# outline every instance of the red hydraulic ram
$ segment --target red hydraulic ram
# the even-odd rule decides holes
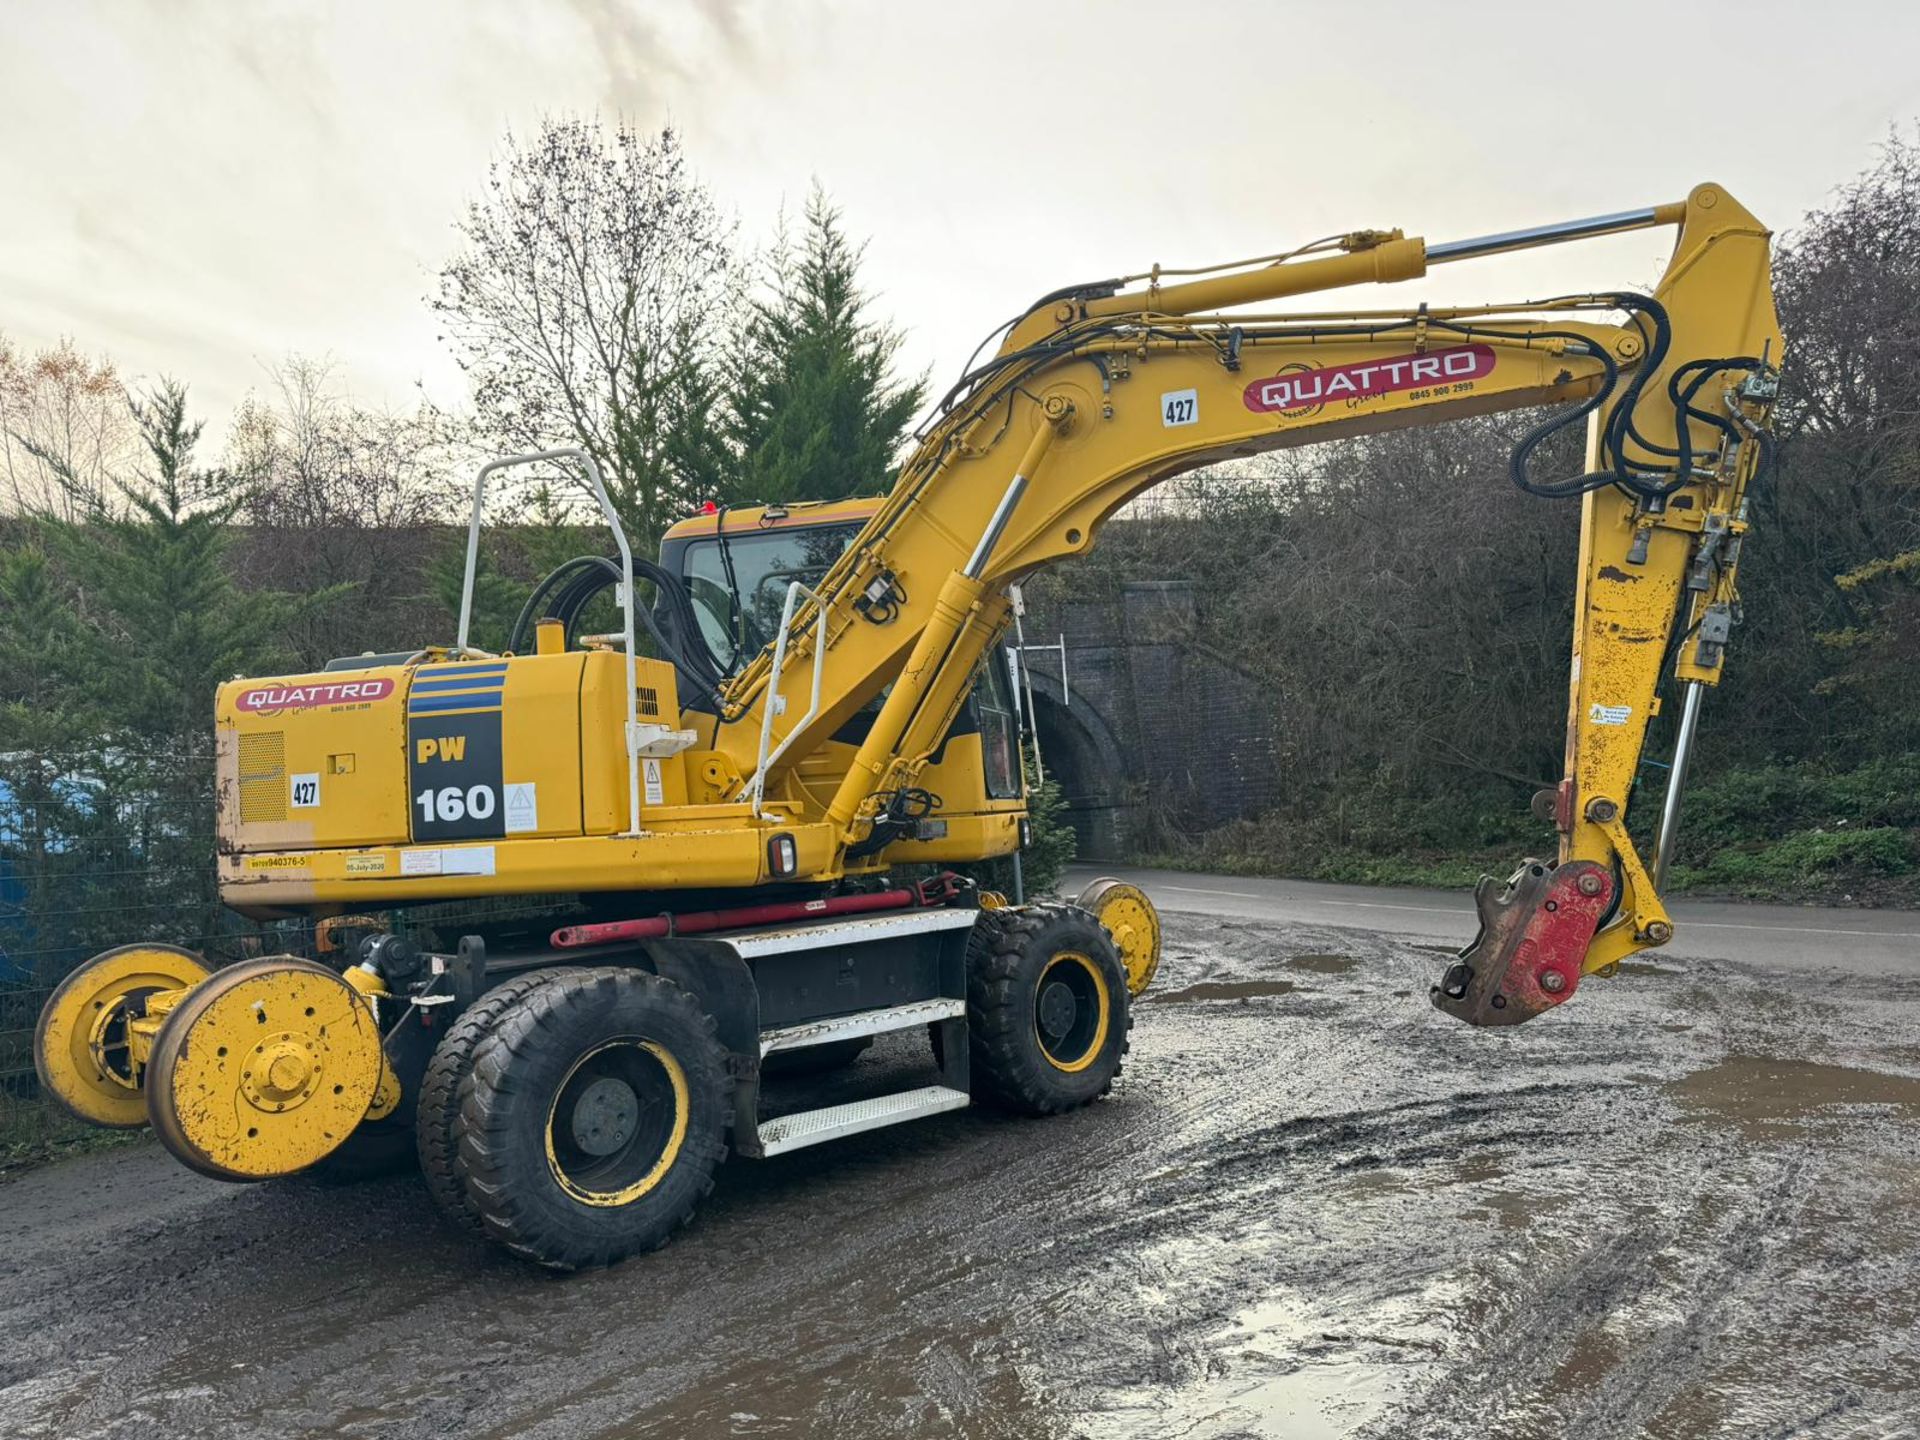
[[[885,891],[676,915],[666,914],[645,918],[562,927],[551,934],[551,943],[557,948],[575,948],[642,939],[701,933],[837,915],[876,912],[919,907],[929,903],[928,897],[918,889],[891,889]]]

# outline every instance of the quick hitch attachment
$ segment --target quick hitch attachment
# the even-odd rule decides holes
[[[1615,883],[1607,868],[1590,861],[1572,861],[1556,867],[1540,861],[1526,861],[1495,895],[1496,881],[1484,875],[1474,893],[1481,929],[1430,991],[1435,1007],[1473,1025],[1517,1025],[1573,997],[1590,943],[1614,899]]]

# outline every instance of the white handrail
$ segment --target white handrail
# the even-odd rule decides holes
[[[770,818],[763,809],[766,777],[769,769],[785,752],[799,733],[813,720],[820,708],[827,634],[828,609],[817,593],[796,579],[790,582],[785,600],[766,687],[761,734],[756,769],[744,790],[751,798],[754,816],[763,819]],[[797,601],[802,595],[814,601],[818,617],[814,640],[815,650],[810,703],[807,712],[790,726],[784,739],[770,750],[773,719],[777,709],[785,705],[779,690],[793,615]]]
[[[632,552],[617,512],[613,508],[596,461],[584,450],[573,446],[544,451],[500,458],[484,464],[476,475],[455,654],[462,657],[477,653],[469,645],[471,613],[476,580],[478,545],[486,484],[494,471],[520,465],[566,459],[575,460],[584,468],[597,503],[614,536],[621,558],[623,579],[616,597],[622,614],[626,673],[626,749],[628,772],[629,828],[620,834],[630,837],[640,835],[640,758],[638,754],[638,731],[634,569]]]

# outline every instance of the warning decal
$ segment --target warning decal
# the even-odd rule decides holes
[[[532,782],[505,784],[504,789],[504,832],[510,834],[537,831],[539,827],[537,792],[537,785]]]

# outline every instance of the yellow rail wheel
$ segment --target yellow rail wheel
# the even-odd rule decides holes
[[[731,1081],[713,1020],[689,991],[649,972],[606,967],[561,974],[508,1004],[476,1050],[454,1130],[468,1199],[486,1234],[525,1258],[566,1270],[605,1265],[663,1244],[711,1190],[731,1114]]]
[[[148,1123],[142,1069],[129,1046],[128,1022],[144,1012],[146,1000],[154,994],[181,990],[205,980],[210,973],[199,957],[183,949],[161,944],[134,944],[104,951],[79,966],[56,988],[43,1007],[34,1035],[34,1063],[43,1090],[76,1118],[106,1128],[137,1128]]]
[[[1129,995],[1136,998],[1151,984],[1162,959],[1162,930],[1156,907],[1139,887],[1117,879],[1103,878],[1092,881],[1082,892],[1075,904],[1092,915],[1106,929],[1125,968]]]
[[[972,1086],[976,1097],[1024,1114],[1052,1114],[1085,1105],[1109,1090],[1127,1050],[1131,1016],[1125,969],[1106,931],[1088,913],[1072,906],[1039,906],[981,913],[968,953],[968,1013]]]
[[[220,970],[181,1001],[163,1021],[154,1041],[147,1088],[148,1112],[157,1135],[174,1156],[198,1172],[230,1181],[256,1181],[297,1173],[331,1153],[355,1130],[376,1098],[386,1065],[376,1021],[367,1001],[332,969],[283,955],[245,962]]]

